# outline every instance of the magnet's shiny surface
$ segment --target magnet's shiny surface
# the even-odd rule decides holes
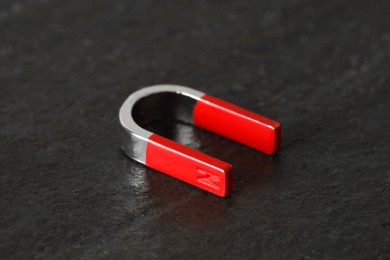
[[[158,85],[143,88],[130,95],[123,104],[120,109],[119,115],[119,119],[122,126],[122,148],[129,157],[145,165],[147,142],[152,133],[144,129],[142,126],[155,120],[168,119],[175,119],[190,123],[192,122],[192,111],[196,102],[204,93],[186,87],[174,85]]]

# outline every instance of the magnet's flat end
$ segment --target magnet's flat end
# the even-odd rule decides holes
[[[280,151],[281,143],[281,136],[282,128],[279,122],[274,122],[277,123],[275,127],[273,128],[274,136],[273,140],[273,145],[270,147],[273,147],[273,149],[271,149],[270,153],[266,153],[270,155],[271,155]]]

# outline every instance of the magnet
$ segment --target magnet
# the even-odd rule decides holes
[[[149,122],[156,120],[174,119],[197,126],[223,136],[270,155],[275,153],[279,150],[281,142],[281,127],[279,123],[230,103],[193,89],[186,87],[174,85],[157,85],[143,88],[130,95],[120,108],[119,117],[122,128],[122,149],[129,157],[149,167],[195,186],[219,196],[224,197],[228,196],[233,189],[233,181],[232,168],[230,164],[185,146],[146,130],[142,127]]]

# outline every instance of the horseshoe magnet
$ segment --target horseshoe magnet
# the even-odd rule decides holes
[[[190,88],[173,85],[157,85],[140,89],[129,96],[120,108],[119,117],[122,128],[122,149],[129,157],[147,166],[202,189],[222,197],[228,196],[233,189],[233,181],[232,168],[230,164],[180,144],[144,129],[144,125],[151,121],[165,119],[174,119],[192,124],[236,141],[270,155],[279,150],[281,141],[281,127],[279,123],[230,103]]]

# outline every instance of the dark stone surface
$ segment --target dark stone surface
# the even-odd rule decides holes
[[[390,107],[390,5],[389,1],[336,0],[234,1],[213,2],[203,1],[114,1],[3,0],[0,4],[0,253],[2,259],[22,258],[97,259],[173,257],[207,259],[245,258],[254,259],[390,259]],[[119,149],[118,110],[125,98],[139,87],[162,83],[174,83],[193,87],[282,122],[283,140],[281,152],[276,156],[268,156],[225,139],[186,125],[170,122],[153,123],[150,128],[178,141],[232,163],[235,171],[235,192],[227,199],[222,199],[149,169],[128,159]]]

